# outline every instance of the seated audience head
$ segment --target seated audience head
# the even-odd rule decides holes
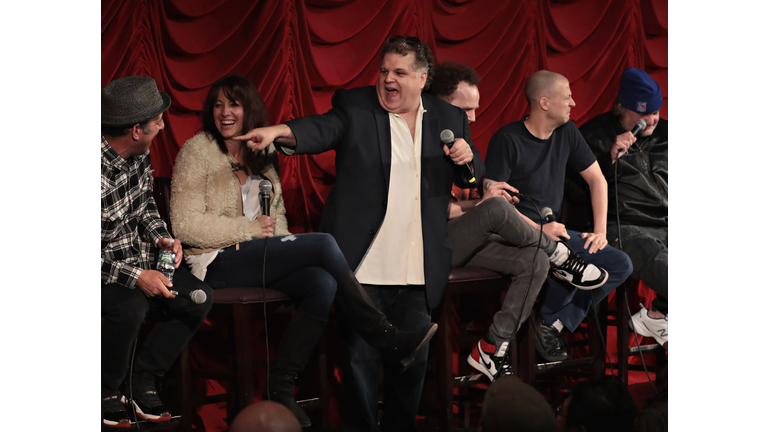
[[[571,394],[565,401],[557,418],[558,432],[631,432],[637,410],[633,400],[625,385],[606,380],[593,380],[579,383]]]
[[[536,72],[527,80],[525,88],[525,96],[528,102],[531,112],[531,118],[535,118],[544,120],[556,126],[562,125],[568,122],[570,118],[570,113],[575,104],[569,85],[569,82],[566,77],[558,73],[545,70],[541,70]]]
[[[171,103],[170,97],[165,93],[158,90],[156,83],[152,78],[141,76],[131,76],[117,79],[106,85],[101,91],[101,133],[109,139],[110,146],[123,158],[140,155],[147,152],[153,139],[164,127],[163,114],[169,107]]]
[[[638,120],[643,119],[647,125],[645,129],[639,136],[648,136],[652,134],[659,121],[659,111],[663,104],[663,98],[660,87],[646,72],[630,66],[623,74],[621,78],[621,85],[614,108],[614,113],[619,117],[623,127],[628,131],[632,130]]]
[[[479,432],[500,432],[504,431],[527,432],[553,432],[557,430],[554,416],[551,408],[542,395],[532,387],[514,376],[506,375],[494,381],[489,388],[484,398],[481,415]]]
[[[227,148],[225,142],[232,138],[252,129],[269,125],[265,104],[256,87],[248,78],[238,75],[229,75],[219,79],[212,85],[204,102],[202,113],[203,130],[215,138],[222,152],[227,153]]]
[[[249,406],[240,412],[231,423],[229,428],[230,432],[300,432],[302,429],[296,417],[284,406],[276,402],[268,401],[260,401]]]
[[[434,58],[427,44],[414,37],[394,36],[386,39],[381,50],[381,59],[379,76],[376,85],[377,96],[380,104],[386,111],[397,114],[413,113],[419,108],[421,92],[424,89],[428,89],[431,81]]]
[[[455,106],[464,109],[467,114],[469,123],[473,123],[476,119],[476,111],[479,107],[479,100],[480,98],[478,89],[479,77],[475,70],[468,66],[463,64],[452,62],[443,63],[435,65],[433,78],[429,88],[429,93],[434,96],[438,97]]]

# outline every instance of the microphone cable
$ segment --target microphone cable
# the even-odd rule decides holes
[[[264,237],[263,267],[262,274],[262,298],[264,321],[264,327],[266,355],[266,362],[267,376],[266,380],[267,396],[267,400],[271,401],[270,378],[270,361],[269,338],[268,333],[266,291],[266,273],[267,251],[267,247],[268,237]]]
[[[617,226],[618,240],[618,249],[623,251],[623,247],[619,212],[618,175],[618,168],[619,156],[617,152],[617,157],[614,163],[614,189]],[[658,391],[651,378],[645,362],[643,353],[640,347],[638,336],[636,331],[632,331],[641,360],[644,372],[655,393],[658,395]],[[628,300],[628,293],[625,293],[624,300],[625,306],[630,320],[632,316]],[[617,303],[617,309],[619,306]]]
[[[531,272],[529,279],[529,284],[527,288],[520,307],[519,313],[516,319],[513,338],[517,333],[524,308],[525,310],[526,301],[531,289],[534,275],[533,269],[535,269],[536,257],[541,247],[541,243],[543,232],[543,224],[540,224],[539,232],[539,236],[536,249],[534,252],[532,257]],[[521,200],[526,200],[533,204],[538,213],[538,207],[535,202],[531,199],[519,193],[515,195]],[[509,356],[509,350],[505,355]],[[514,212],[517,212],[516,208]]]
[[[132,413],[136,422],[137,429],[141,429],[139,422],[139,418],[136,412],[136,406],[133,402],[132,381],[135,356],[138,340],[138,336],[134,341],[131,357],[129,371],[128,386],[128,390],[129,396],[128,403],[130,403]]]

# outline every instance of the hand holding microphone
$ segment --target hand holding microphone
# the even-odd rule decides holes
[[[266,179],[262,179],[259,184],[259,189],[260,203],[262,215],[257,218],[259,222],[262,234],[262,237],[271,237],[274,235],[275,217],[271,217],[270,214],[272,183]]]
[[[636,123],[634,128],[630,131],[617,136],[616,141],[611,150],[612,161],[614,162],[624,154],[625,154],[629,147],[636,142],[637,138],[636,138],[647,126],[645,120],[639,119]]]
[[[440,137],[441,141],[447,148],[446,155],[451,157],[452,161],[457,165],[461,167],[465,177],[470,185],[475,185],[475,178],[474,173],[468,164],[474,159],[474,156],[471,148],[467,142],[461,138],[455,140],[453,132],[449,129],[446,129],[441,132]]]
[[[206,293],[202,290],[198,289],[194,290],[190,290],[181,288],[174,287],[168,291],[173,295],[188,298],[196,304],[203,304],[207,299]]]
[[[555,221],[552,209],[548,207],[545,207],[540,210],[540,215],[543,221],[542,230],[552,238],[553,240],[558,241],[562,239],[570,239],[570,238],[564,225]]]

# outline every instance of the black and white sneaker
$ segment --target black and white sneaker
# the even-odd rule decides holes
[[[171,415],[168,410],[164,405],[157,394],[155,381],[156,379],[154,375],[148,372],[140,372],[132,374],[132,382],[126,382],[126,394],[132,395],[132,399],[127,400],[132,403],[138,417],[151,422],[165,422],[171,420]],[[126,402],[125,396],[123,401]]]
[[[104,426],[112,428],[131,428],[131,423],[127,413],[121,401],[122,396],[117,392],[108,392],[102,391],[102,417]]]
[[[559,241],[556,249],[550,257],[550,261],[553,266],[552,272],[555,277],[569,283],[575,287],[582,290],[590,290],[598,288],[605,284],[609,276],[608,272],[601,268],[589,263],[571,249],[570,249],[566,243]]]
[[[509,357],[508,348],[509,342],[504,342],[497,348],[494,343],[486,342],[489,338],[487,334],[486,337],[480,339],[468,357],[467,360],[470,365],[487,376],[492,381],[504,375],[512,375],[511,360]]]

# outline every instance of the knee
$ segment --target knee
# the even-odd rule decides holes
[[[105,318],[113,322],[123,325],[137,328],[143,323],[148,311],[148,303],[146,298],[137,286],[131,294],[133,295],[126,296],[120,303],[115,305],[105,314]]]
[[[634,272],[633,264],[629,256],[625,252],[621,252],[620,264],[617,266],[620,272],[623,280],[630,276]]]
[[[514,209],[504,198],[500,197],[493,197],[485,200],[482,205],[477,207],[478,209],[482,209],[482,211],[496,218],[506,219],[510,213]]]
[[[302,309],[312,309],[304,311],[316,319],[326,319],[336,295],[337,287],[337,283],[330,273],[318,267],[307,268],[303,273],[306,281],[307,290],[302,302]]]

